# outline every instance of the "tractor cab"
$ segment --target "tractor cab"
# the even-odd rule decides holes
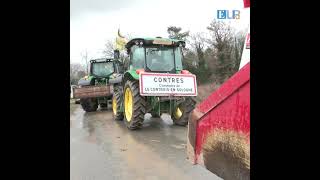
[[[125,70],[142,70],[146,72],[171,73],[176,74],[174,73],[179,73],[182,69],[182,53],[181,48],[185,46],[185,42],[181,40],[168,39],[164,38],[135,38],[126,43],[127,52],[130,58],[125,63]]]
[[[90,60],[90,77],[96,80],[96,83],[102,81],[109,83],[110,80],[114,81],[114,78],[121,74],[123,74],[123,65],[121,61],[117,58],[112,59],[106,58],[102,58],[98,59]]]
[[[112,59],[101,58],[103,59],[98,59],[90,60],[90,75],[91,75],[97,78],[107,78],[112,74],[113,74],[115,70],[115,66]]]

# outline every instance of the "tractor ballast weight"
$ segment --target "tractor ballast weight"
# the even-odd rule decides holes
[[[143,123],[145,114],[150,112],[153,117],[160,117],[162,113],[166,113],[170,114],[173,120],[174,124],[183,126],[187,125],[190,112],[194,109],[195,102],[192,96],[197,96],[197,91],[196,76],[183,69],[181,48],[185,46],[185,42],[181,40],[168,39],[164,38],[133,38],[126,45],[127,53],[129,56],[124,63],[124,71],[123,75],[116,78],[122,82],[114,86],[114,93],[112,102],[113,106],[114,119],[119,120],[123,120],[128,128],[132,130],[141,128]]]

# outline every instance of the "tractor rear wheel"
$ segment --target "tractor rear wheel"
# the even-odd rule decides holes
[[[88,112],[92,112],[97,110],[98,106],[98,102],[96,98],[81,98],[80,101],[80,103],[84,111]]]
[[[112,99],[112,104],[113,114],[114,120],[121,121],[123,120],[123,112],[118,111],[120,110],[121,102],[121,93],[120,89],[115,87],[114,90],[113,96]]]
[[[136,81],[127,80],[124,87],[124,115],[125,119],[124,121],[128,129],[133,130],[142,128],[145,112],[146,114],[146,102],[144,98],[145,97],[140,96],[139,89],[139,83],[140,82]]]
[[[195,100],[190,97],[186,97],[184,102],[181,102],[174,110],[171,115],[173,121],[175,125],[184,126],[186,126],[188,123],[189,116],[191,112],[195,107],[196,102],[195,101]]]

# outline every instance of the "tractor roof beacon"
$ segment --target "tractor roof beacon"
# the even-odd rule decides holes
[[[170,39],[157,37],[158,38],[133,38],[125,45],[129,58],[124,61],[124,71],[121,82],[117,87],[114,87],[113,106],[113,112],[116,120],[124,120],[127,127],[132,130],[142,128],[145,113],[151,113],[153,117],[160,117],[162,113],[170,113],[175,125],[187,126],[189,113],[194,109],[195,102],[191,96],[197,96],[196,76],[183,69],[182,64],[182,53],[181,48],[185,46],[185,42],[181,40]]]

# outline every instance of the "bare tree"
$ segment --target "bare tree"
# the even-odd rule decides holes
[[[85,72],[88,74],[89,69],[88,68],[89,65],[88,64],[89,58],[87,49],[85,49],[85,51],[81,53],[80,54],[82,58],[82,59],[85,63]]]
[[[109,41],[108,39],[105,45],[105,47],[102,53],[103,53],[105,57],[109,57],[109,58],[114,56],[115,44],[115,40],[113,40],[109,39]]]
[[[170,26],[168,27],[167,28],[167,33],[169,34],[168,37],[172,39],[176,39],[185,41],[187,42],[188,40],[187,39],[189,36],[189,31],[181,32],[182,28],[180,27],[174,26]],[[185,46],[183,49],[182,47],[182,54],[183,58],[185,58],[185,54],[186,54],[188,50]]]
[[[218,51],[222,51],[224,48],[228,48],[225,46],[228,46],[232,40],[234,33],[234,31],[229,24],[228,26],[225,22],[214,20],[210,23],[210,26],[206,28],[211,32],[212,37],[213,38],[207,41],[214,46]]]
[[[84,66],[79,63],[71,63],[70,66],[70,83],[73,84],[77,84],[78,80],[84,76],[85,76],[86,72],[85,70],[85,66]]]
[[[234,74],[235,60],[233,56],[232,57],[232,53],[234,46],[234,29],[229,25],[221,21],[213,20],[207,28],[209,31],[211,35],[211,39],[208,40],[208,43],[211,44],[214,49],[216,49],[217,59],[216,67],[214,72],[217,82],[221,84],[226,80],[232,75]]]
[[[206,44],[206,38],[204,33],[195,33],[190,36],[191,40],[189,41],[192,49],[192,51],[194,51],[197,57],[199,66],[200,68],[204,68],[206,63],[205,61],[204,52],[207,45]]]
[[[173,26],[169,26],[167,29],[168,35],[169,33],[169,38],[182,40],[186,40],[186,39],[189,35],[189,31],[181,32],[182,28],[180,27]]]

